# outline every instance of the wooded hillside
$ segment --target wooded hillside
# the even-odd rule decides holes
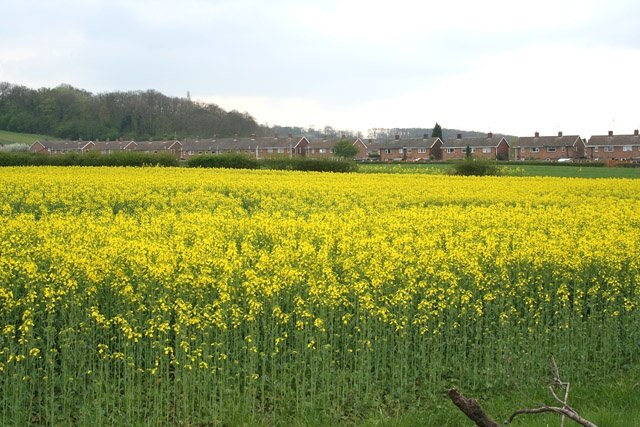
[[[66,85],[50,88],[32,89],[2,81],[0,85],[0,129],[21,132],[44,134],[71,139],[106,139],[129,138],[139,140],[162,138],[166,139],[202,136],[207,137],[257,133],[260,128],[255,119],[248,114],[235,111],[227,112],[216,105],[196,102],[186,98],[168,97],[154,90],[95,94]]]

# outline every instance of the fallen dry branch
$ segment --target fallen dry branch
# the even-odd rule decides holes
[[[568,418],[585,427],[597,427],[596,425],[587,420],[583,418],[573,410],[567,408],[563,408],[547,406],[541,406],[543,407],[528,409],[521,409],[514,412],[510,417],[506,423],[510,424],[516,416],[523,414],[535,414],[540,413],[551,412],[559,414],[567,417]]]
[[[454,404],[473,421],[480,427],[499,427],[501,426],[491,419],[483,410],[477,401],[478,400],[466,398],[455,389],[449,389],[448,395]]]
[[[549,406],[545,405],[537,408],[525,409],[520,409],[514,412],[506,422],[507,425],[511,423],[516,416],[524,414],[535,414],[549,412],[556,413],[562,416],[561,426],[565,426],[565,417],[568,418],[585,427],[598,427],[594,424],[581,416],[571,407],[567,404],[569,393],[570,383],[561,381],[558,367],[553,357],[551,359],[551,369],[553,377],[553,383],[548,388],[553,397],[562,407]],[[486,414],[479,404],[477,400],[471,398],[467,398],[461,394],[455,389],[448,390],[448,396],[459,409],[479,427],[501,427]],[[559,398],[554,389],[553,385],[565,389],[564,399]]]

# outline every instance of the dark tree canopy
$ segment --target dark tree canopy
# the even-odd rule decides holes
[[[352,143],[347,140],[340,140],[333,146],[334,155],[346,159],[351,159],[355,157],[358,153],[358,149]]]
[[[441,139],[443,138],[443,134],[441,126],[436,122],[431,134],[431,137],[437,137]]]
[[[185,98],[168,97],[154,90],[94,94],[66,85],[50,88],[33,89],[4,82],[0,84],[0,129],[13,131],[43,134],[72,139],[106,139],[129,138],[138,140],[194,137],[231,136],[235,134],[247,135],[261,132],[256,120],[248,114],[235,111],[227,112],[216,105],[198,102]]]

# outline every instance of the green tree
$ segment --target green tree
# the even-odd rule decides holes
[[[440,125],[436,122],[436,123],[432,131],[431,136],[433,138],[437,137],[441,139],[443,138],[442,129]]]
[[[465,151],[465,157],[468,159],[472,157],[472,151],[470,146],[468,145],[467,144]]]
[[[358,149],[352,143],[347,140],[340,140],[334,145],[333,150],[335,156],[345,159],[353,159],[356,155],[358,153]]]

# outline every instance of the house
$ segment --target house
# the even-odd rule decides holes
[[[93,150],[95,146],[95,143],[91,141],[83,141],[57,140],[55,141],[43,140],[34,142],[29,148],[29,152],[51,154],[61,154],[73,152],[82,153]]]
[[[282,137],[275,135],[272,137],[258,137],[254,135],[247,137],[218,138],[216,135],[211,139],[198,139],[189,141],[185,141],[182,147],[182,158],[185,159],[195,155],[210,154],[241,153],[255,158],[276,157],[301,157],[306,155],[309,140],[305,137],[295,137],[290,134],[286,137]]]
[[[560,159],[572,159],[576,160],[585,158],[585,142],[579,135],[565,135],[561,132],[558,132],[557,136],[541,136],[536,131],[533,137],[519,137],[514,147],[514,160],[533,160],[556,161]]]
[[[310,140],[307,149],[306,156],[310,158],[329,158],[334,156],[333,149],[338,142],[349,139],[343,134],[341,138],[336,138],[328,139],[325,137],[321,139],[314,139]],[[360,138],[357,138],[351,143],[356,147],[358,151],[355,157],[358,160],[368,159],[368,148],[366,143]]]
[[[116,152],[129,151],[137,151],[138,144],[134,140],[126,141],[119,140],[113,141],[107,140],[105,141],[94,141],[94,150],[103,154],[108,154]]]
[[[434,160],[440,160],[442,157],[442,148],[443,143],[441,139],[437,137],[433,138],[426,134],[421,138],[417,138],[401,139],[399,135],[395,135],[394,139],[381,142],[378,145],[379,153],[381,161],[393,161],[414,162]]]
[[[133,146],[129,146],[133,151],[149,153],[158,153],[169,152],[178,158],[181,158],[182,154],[182,143],[177,140],[167,140],[163,141],[143,141],[135,142],[135,149],[133,149]]]
[[[444,141],[442,145],[442,160],[457,160],[467,158],[467,150],[472,155],[470,156],[496,160],[508,160],[509,156],[510,144],[504,136],[495,136],[490,131],[486,137],[480,137],[462,138],[462,134],[457,134],[456,139],[448,140]]]
[[[586,147],[586,155],[590,160],[599,161],[640,161],[640,139],[639,132],[636,128],[633,135],[614,135],[613,131],[609,131],[607,135],[597,135],[590,138]]]

